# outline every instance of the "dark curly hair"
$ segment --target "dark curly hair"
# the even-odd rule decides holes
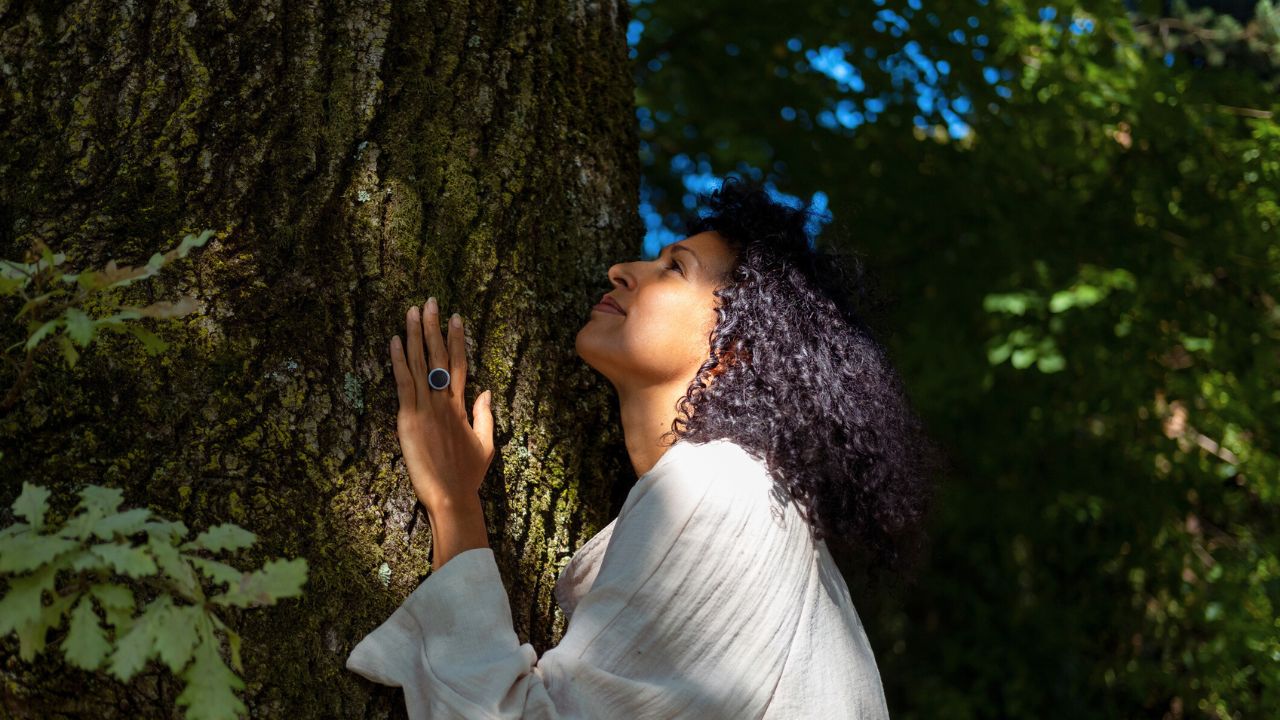
[[[737,255],[733,268],[714,294],[721,299],[716,326],[710,335],[710,354],[677,404],[678,415],[665,437],[701,442],[727,437],[767,464],[773,477],[798,504],[816,540],[824,540],[837,557],[860,566],[873,586],[891,578],[899,589],[911,576],[925,543],[924,521],[932,499],[935,478],[946,464],[939,448],[931,442],[912,408],[884,347],[875,339],[862,311],[876,300],[860,258],[812,248],[805,224],[816,214],[809,207],[798,209],[772,198],[761,186],[730,176],[717,190],[699,197],[699,210],[684,218],[687,236],[715,230]]]

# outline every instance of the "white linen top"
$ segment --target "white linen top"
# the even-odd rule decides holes
[[[618,516],[582,546],[561,571],[553,594],[569,622],[560,643],[540,656],[514,632],[508,598],[490,547],[464,550],[428,576],[391,616],[355,646],[345,667],[375,682],[404,688],[409,718],[517,719],[672,718],[849,718],[883,720],[889,717],[876,661],[847,587],[822,540],[815,543],[796,505],[774,483],[763,464],[729,439],[701,443],[679,440],[634,484]]]

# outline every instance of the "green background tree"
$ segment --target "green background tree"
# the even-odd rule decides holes
[[[1280,586],[1277,433],[1280,429],[1280,242],[1280,125],[1277,121],[1280,16],[1267,1],[1246,8],[1246,20],[1156,3],[893,2],[841,3],[676,3],[636,2],[632,27],[647,212],[657,235],[705,180],[731,172],[768,178],[786,195],[825,198],[833,219],[817,244],[852,244],[872,264],[890,304],[880,323],[916,400],[957,465],[937,501],[931,559],[918,588],[897,598],[870,597],[849,578],[881,668],[895,718],[1268,717],[1280,706]]]

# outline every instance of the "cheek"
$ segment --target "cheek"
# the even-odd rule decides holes
[[[699,295],[673,293],[669,296],[653,296],[635,304],[630,310],[623,324],[632,350],[655,358],[663,356],[681,363],[704,359],[709,352],[709,337],[719,319],[712,301]]]
[[[682,349],[685,357],[699,362],[708,356],[710,344],[710,336],[716,326],[718,318],[714,312],[709,310],[697,313],[691,313],[686,310],[680,319],[678,331],[674,332],[674,343]]]

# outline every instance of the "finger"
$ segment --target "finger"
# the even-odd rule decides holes
[[[487,456],[491,461],[494,454],[493,428],[494,424],[491,406],[492,393],[487,390],[476,399],[473,408],[473,414],[474,420],[473,429],[482,446],[485,450]]]
[[[465,335],[460,315],[454,313],[450,320],[448,334],[449,371],[451,376],[450,390],[455,405],[461,415],[465,418],[465,389],[467,372],[466,349]]]
[[[408,309],[406,328],[406,334],[408,345],[408,365],[415,387],[415,399],[418,407],[425,407],[426,393],[428,391],[426,361],[424,357],[422,334],[422,323],[419,318],[419,311],[416,305]]]
[[[401,408],[407,407],[411,408],[415,407],[416,399],[416,390],[414,380],[410,372],[402,344],[398,335],[392,338],[390,342],[390,351],[399,404]]]
[[[434,368],[448,368],[448,361],[443,338],[440,328],[438,304],[435,298],[430,297],[424,308],[422,327],[427,349],[427,372]],[[440,391],[431,391],[439,394]]]

